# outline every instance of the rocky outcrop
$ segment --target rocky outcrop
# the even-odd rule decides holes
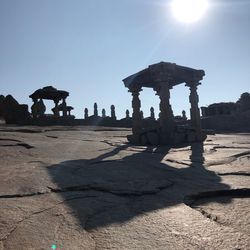
[[[22,122],[28,119],[30,115],[28,109],[28,105],[23,104],[19,104],[18,102],[13,96],[9,95],[8,95],[5,97],[1,95],[0,98],[0,117],[2,116],[8,125],[9,124],[17,124]]]

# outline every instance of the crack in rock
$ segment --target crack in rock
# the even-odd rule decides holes
[[[124,189],[118,190],[111,190],[107,188],[88,185],[84,186],[74,186],[62,188],[57,188],[47,187],[52,191],[50,192],[59,193],[67,192],[80,191],[94,191],[106,193],[119,196],[126,197],[134,197],[148,195],[156,194],[165,189],[168,188],[173,185],[173,183],[168,182],[163,185],[153,188],[155,189],[149,190],[143,190],[139,191],[135,190],[128,190]]]
[[[232,157],[238,158],[244,156],[250,155],[250,151],[246,151],[238,154],[233,155]]]
[[[246,188],[244,188],[242,189],[220,190],[216,190],[212,191],[197,193],[199,194],[189,195],[185,197],[184,198],[184,204],[185,204],[193,209],[197,210],[199,212],[204,216],[209,219],[219,224],[219,225],[223,225],[224,224],[220,223],[217,216],[211,213],[209,213],[202,208],[198,206],[194,206],[196,205],[194,203],[201,199],[212,198],[222,197],[241,198],[250,198],[250,189]]]
[[[12,144],[8,144],[0,145],[0,147],[16,147],[20,146],[25,148],[28,149],[34,148],[35,147],[25,143],[18,143],[13,145]]]
[[[119,163],[117,162],[122,162],[122,160],[100,160],[102,161],[97,161],[91,162],[91,160],[89,164],[91,165],[100,164],[114,162]]]
[[[240,144],[238,145],[244,144],[242,145],[246,144],[250,144],[250,142],[234,142],[233,140],[232,144]]]
[[[250,173],[248,172],[244,172],[238,171],[240,172],[235,172],[221,173],[216,173],[220,176],[234,175],[239,176],[250,176]]]
[[[14,139],[4,138],[0,138],[0,141],[7,141],[18,142],[22,142],[22,141]]]
[[[15,226],[4,236],[0,239],[0,242],[1,240],[4,246],[5,241],[7,241],[9,237],[13,234],[20,225],[21,224],[25,221],[31,218],[32,216],[46,212],[66,202],[73,200],[87,198],[95,198],[98,196],[94,195],[87,195],[83,196],[79,196],[66,199],[63,200],[48,208],[37,211],[25,217],[21,220],[19,220]]]
[[[46,192],[36,192],[30,193],[12,194],[0,195],[0,199],[5,199],[18,198],[29,197],[33,196],[37,196],[49,193],[51,192],[46,191],[48,192],[44,191]]]
[[[191,207],[193,208],[200,212],[202,215],[211,220],[221,225],[223,224],[218,221],[218,217],[215,215],[211,213],[206,212],[205,210],[199,207]]]
[[[106,193],[119,196],[130,197],[134,197],[148,195],[156,194],[161,191],[173,185],[173,182],[167,182],[151,190],[140,190],[142,191],[134,190],[128,190],[124,189],[118,190],[111,190],[107,188],[94,186],[90,185],[82,186],[72,186],[61,188],[53,188],[48,186],[49,191],[39,192],[28,193],[18,194],[10,194],[2,195],[1,194],[0,199],[5,199],[20,198],[27,197],[38,196],[51,193],[60,193],[71,192],[80,191],[84,192],[89,191],[94,191]]]
[[[199,193],[195,194],[188,195],[184,197],[184,203],[189,206],[191,207],[192,205],[193,204],[199,200],[205,198],[210,198],[222,196],[230,197],[235,198],[250,198],[250,188],[242,188],[240,189],[219,190],[216,190],[204,192]]]
[[[207,163],[206,166],[213,166],[220,165],[229,164],[233,162],[242,157],[247,156],[245,157],[250,158],[250,151],[246,151],[241,153],[240,153],[230,156],[226,159],[218,161],[212,161]]]
[[[56,138],[54,139],[60,138],[58,136],[46,135],[46,137],[51,138]]]
[[[236,147],[228,146],[214,146],[213,149],[250,149],[249,147],[240,147],[234,146]]]
[[[12,129],[14,130],[8,129],[3,129],[5,130],[0,130],[0,132],[9,132],[13,133],[13,132],[28,133],[42,133],[45,131],[41,130],[27,129]]]
[[[184,162],[171,159],[166,159],[163,161],[174,163],[180,164],[181,165],[192,166],[192,164],[189,164]],[[198,161],[197,163],[202,163]],[[194,162],[195,161],[191,162],[194,163]]]

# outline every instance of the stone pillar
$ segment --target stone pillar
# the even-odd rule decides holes
[[[189,99],[191,106],[190,113],[191,123],[192,127],[194,127],[196,131],[198,136],[202,135],[201,134],[201,123],[199,105],[198,107],[199,98],[197,92],[197,86],[201,83],[191,82],[193,83],[189,83],[188,85],[190,89],[190,94]]]
[[[143,111],[140,111],[141,117],[141,119],[144,119],[144,115]]]
[[[88,117],[88,109],[86,107],[84,110],[84,119],[86,120]]]
[[[183,120],[187,120],[186,111],[184,109],[182,112],[182,116]]]
[[[38,117],[38,113],[37,106],[38,100],[36,99],[32,99],[33,101],[33,105],[31,107],[32,116],[33,118],[37,118]]]
[[[98,110],[97,103],[94,103],[94,116],[98,116]]]
[[[43,101],[44,100],[40,99],[37,104],[37,113],[39,117],[44,117],[44,115],[46,110],[46,106],[45,106]]]
[[[102,117],[105,118],[106,117],[106,113],[105,109],[102,109]]]
[[[114,105],[111,105],[110,109],[111,107],[111,118],[115,120],[116,120],[115,107]]]
[[[135,89],[131,89],[128,91],[132,93],[132,104],[133,112],[132,116],[133,122],[133,126],[132,128],[133,134],[137,134],[140,133],[142,126],[142,121],[141,114],[140,110],[141,104],[139,97],[139,96],[141,89],[139,88]]]
[[[170,89],[171,89],[170,85],[166,82],[161,82],[156,90],[157,92],[157,96],[158,94],[160,98],[160,102],[159,109],[160,107],[160,112],[159,116],[160,126],[163,132],[171,133],[174,129],[174,118],[172,108],[170,104]]]
[[[64,98],[63,97],[62,106],[63,117],[67,117],[67,108],[66,99]]]
[[[150,109],[150,118],[154,120],[155,120],[154,108],[152,106]]]
[[[59,111],[58,105],[59,101],[60,100],[55,99],[54,101],[55,105],[54,110],[54,115],[55,117],[59,117],[60,116]]]
[[[201,107],[202,117],[207,117],[208,116],[207,111],[207,107]]]
[[[130,118],[129,114],[130,116],[129,111],[127,108],[126,113],[126,119],[129,119]]]

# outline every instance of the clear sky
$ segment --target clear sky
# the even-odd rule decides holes
[[[250,0],[209,0],[209,7],[205,15],[197,22],[188,24],[180,22],[174,18],[170,6],[171,1],[165,0],[0,0],[0,94],[4,95],[11,94],[21,103],[32,104],[29,95],[39,88],[49,85],[71,92],[67,103],[75,108],[73,113],[79,118],[83,118],[83,111],[85,107],[89,108],[89,114],[93,114],[93,103],[98,102],[99,113],[103,107],[110,114],[110,105],[115,104],[118,118],[124,117],[126,108],[131,110],[131,96],[123,84],[122,79],[145,68],[149,65],[162,61],[170,62],[198,69],[205,69],[206,75],[198,89],[200,98],[200,107],[215,102],[236,101],[242,92],[250,92]],[[189,108],[188,95],[190,90],[182,84],[171,90],[171,101],[174,112],[177,116],[184,109],[188,112]],[[145,115],[149,115],[149,108],[154,106],[158,112],[159,99],[151,89],[144,89],[141,94],[142,108]]]

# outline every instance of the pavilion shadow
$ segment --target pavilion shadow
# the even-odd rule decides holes
[[[92,230],[99,227],[103,227],[115,223],[122,223],[128,221],[141,214],[176,205],[182,203],[185,197],[191,195],[203,192],[218,190],[228,190],[229,186],[220,182],[221,178],[213,172],[206,169],[203,164],[203,143],[195,143],[191,145],[190,164],[179,165],[179,167],[172,167],[166,164],[164,160],[170,148],[165,146],[156,148],[150,147],[146,147],[144,151],[131,154],[120,159],[106,159],[109,157],[114,157],[121,151],[128,150],[129,145],[122,145],[109,152],[89,160],[83,159],[63,162],[57,165],[48,166],[49,173],[55,183],[55,187],[50,187],[52,191],[60,194],[71,209],[73,214],[78,220],[82,227],[88,230]],[[221,202],[230,202],[231,196]]]

